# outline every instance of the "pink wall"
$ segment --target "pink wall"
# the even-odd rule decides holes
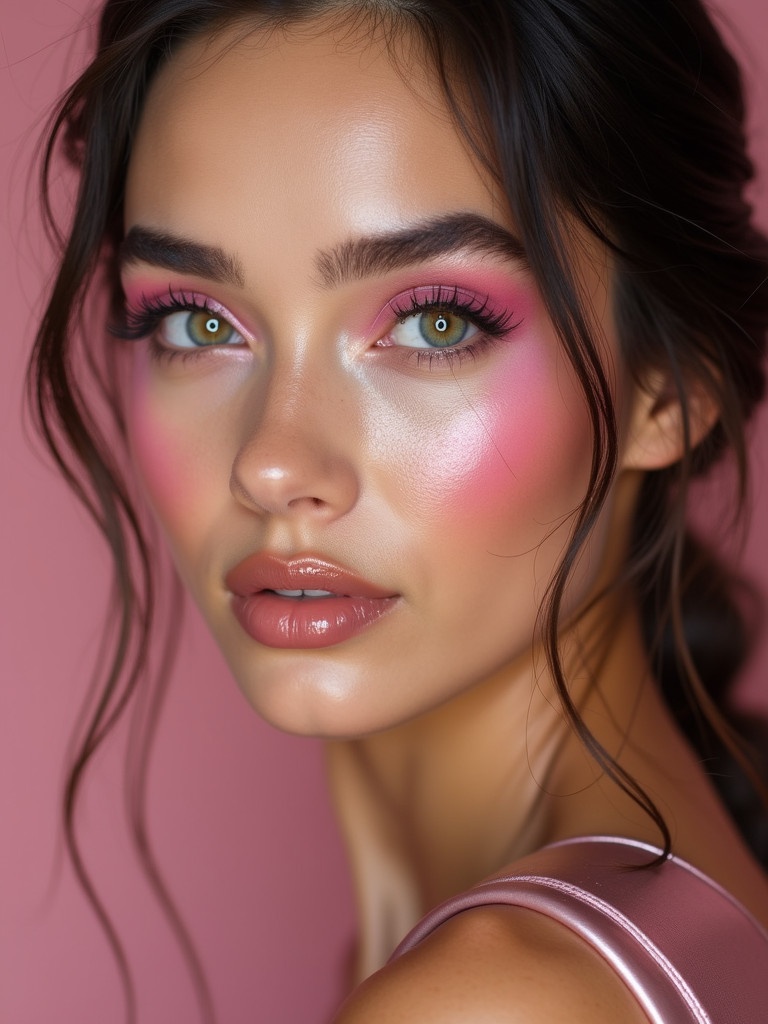
[[[22,370],[46,263],[32,205],[26,196],[28,162],[39,119],[64,80],[62,66],[83,50],[85,33],[71,34],[85,0],[28,0],[13,14],[0,14],[4,61],[0,66],[0,186],[2,337],[0,378],[4,499],[0,544],[4,581],[0,622],[3,665],[0,692],[0,816],[4,833],[0,890],[0,1021],[10,1024],[91,1023],[119,1020],[120,997],[114,966],[90,911],[77,892],[58,843],[58,802],[65,750],[96,647],[106,590],[107,559],[84,515],[19,426]],[[203,954],[223,1024],[260,1020],[319,1022],[326,1018],[339,982],[341,960],[352,931],[352,907],[340,845],[331,824],[318,745],[275,733],[250,714],[195,614],[190,611],[154,765],[150,819],[159,854]],[[125,938],[138,977],[142,1023],[195,1020],[180,960],[128,849],[118,779],[120,744],[101,754],[84,796],[83,825],[91,866]],[[762,0],[730,0],[723,5],[754,52],[749,71],[754,99],[755,152],[766,174],[756,197],[768,225],[768,77],[755,41],[768,39],[768,13]],[[768,487],[764,484],[768,447],[768,415],[762,415],[755,450],[756,510],[747,552],[747,563],[768,589]],[[767,706],[768,638],[744,686],[747,698]]]
[[[71,48],[82,50],[84,33],[71,37],[84,1],[28,0],[21,5],[2,4],[0,31],[9,66],[0,68],[0,224],[4,321],[2,332],[3,521],[0,539],[3,574],[0,775],[2,839],[0,896],[0,1020],[4,1024],[99,1024],[121,1020],[123,1004],[111,955],[57,845],[60,791],[65,750],[97,644],[108,575],[108,558],[90,525],[44,458],[34,455],[19,426],[22,371],[45,264],[32,201],[25,196],[30,152],[40,117],[65,80],[62,69]],[[248,708],[191,608],[154,762],[150,822],[160,858],[202,954],[223,1024],[262,1021],[309,1022],[326,1020],[340,993],[341,965],[354,929],[352,903],[343,856],[325,795],[320,745],[270,730]],[[147,890],[127,841],[119,777],[122,743],[101,754],[85,795],[82,818],[89,863],[127,945],[138,983],[142,1024],[170,1024],[198,1019],[177,947]]]

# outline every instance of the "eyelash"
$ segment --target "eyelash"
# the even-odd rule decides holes
[[[460,365],[467,359],[474,360],[481,352],[506,336],[518,324],[513,322],[514,313],[510,310],[492,311],[487,297],[463,297],[465,293],[458,287],[437,286],[427,289],[422,288],[408,296],[405,304],[390,303],[390,308],[400,324],[412,316],[438,311],[452,313],[477,327],[479,332],[471,342],[461,347],[438,349],[413,349],[406,353],[407,358],[428,366],[453,364]],[[201,312],[221,315],[208,301],[168,288],[167,297],[140,298],[135,308],[125,308],[120,321],[109,328],[111,334],[119,339],[132,341],[149,338],[153,356],[158,359],[180,359],[197,358],[201,349],[175,349],[162,345],[155,336],[158,327],[167,316],[180,312]]]
[[[443,349],[413,349],[407,353],[407,358],[412,359],[419,365],[425,362],[430,369],[434,364],[444,365],[451,364],[461,365],[465,359],[475,360],[480,352],[504,338],[518,323],[513,322],[514,314],[511,310],[492,311],[487,297],[482,299],[478,296],[463,298],[464,290],[458,287],[435,286],[429,289],[421,288],[407,297],[408,301],[403,307],[393,302],[389,305],[400,323],[404,322],[408,317],[431,312],[448,312],[466,320],[478,329],[479,333],[474,340],[462,347],[447,347]]]
[[[135,308],[124,307],[120,321],[110,326],[109,331],[115,337],[121,340],[135,341],[149,338],[152,356],[160,360],[178,359],[183,360],[200,355],[200,348],[176,349],[162,345],[154,336],[163,319],[175,313],[184,312],[200,312],[221,315],[207,300],[202,300],[188,293],[176,292],[170,286],[166,297],[147,297],[142,295]]]

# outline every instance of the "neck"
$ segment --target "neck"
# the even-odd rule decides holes
[[[331,788],[355,877],[362,927],[360,975],[364,976],[385,960],[396,942],[429,908],[547,843],[579,833],[623,833],[658,842],[658,833],[646,815],[598,771],[564,717],[543,653],[537,650],[523,663],[511,666],[439,708],[384,733],[351,741],[335,741],[328,746]],[[595,737],[635,778],[661,793],[648,752],[667,718],[648,673],[633,609],[616,601],[611,615],[601,606],[602,635],[596,631],[596,622],[583,621],[563,638],[564,669],[571,694]],[[585,649],[580,637],[605,635],[605,622],[611,623],[610,638],[598,651]]]

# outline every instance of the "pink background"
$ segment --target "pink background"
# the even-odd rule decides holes
[[[2,683],[0,687],[0,819],[3,828],[0,885],[0,1024],[99,1024],[120,1019],[122,1002],[113,961],[91,912],[75,886],[59,842],[58,809],[66,748],[96,648],[107,588],[108,559],[91,526],[21,425],[22,372],[48,264],[28,184],[28,164],[41,117],[83,54],[88,34],[75,28],[85,0],[25,0],[12,15],[5,0],[0,20],[0,236],[2,332],[0,383],[2,514],[0,554],[4,584],[0,612]],[[160,859],[202,954],[222,1024],[261,1020],[308,1023],[325,1021],[340,989],[342,963],[353,932],[353,909],[343,856],[324,790],[320,745],[279,734],[259,721],[245,705],[194,611],[190,609],[153,764],[149,822]],[[121,739],[101,753],[86,788],[81,814],[88,861],[126,943],[137,976],[141,1024],[196,1020],[190,988],[176,948],[138,870],[127,839],[119,777]],[[755,193],[764,226],[768,224],[768,68],[759,60],[768,32],[768,11],[763,0],[723,0],[746,58],[752,97],[753,149],[764,175]],[[746,564],[768,590],[768,489],[764,483],[768,444],[768,414],[757,423],[754,457],[755,508],[745,556]],[[745,700],[768,707],[768,642],[765,638],[744,684]]]

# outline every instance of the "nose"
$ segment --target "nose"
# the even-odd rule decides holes
[[[357,503],[359,482],[350,443],[353,434],[346,419],[343,400],[316,385],[305,385],[295,380],[288,382],[272,381],[255,403],[257,408],[234,459],[229,487],[236,500],[257,513],[286,518],[308,518],[317,522],[329,522],[347,513]]]

